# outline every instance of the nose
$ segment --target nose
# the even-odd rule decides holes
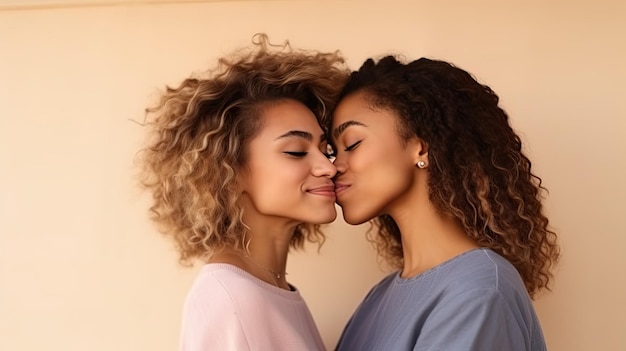
[[[312,170],[313,175],[317,177],[325,177],[332,178],[337,174],[337,169],[331,160],[327,158],[324,154],[320,152],[320,156],[315,159],[315,163]]]
[[[338,174],[346,173],[345,172],[347,168],[347,164],[342,154],[343,153],[338,152],[337,153],[333,162],[334,165]]]

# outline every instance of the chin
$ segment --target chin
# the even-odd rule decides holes
[[[327,224],[332,222],[336,219],[337,215],[337,211],[332,211],[323,216],[316,216],[316,218],[312,218],[306,222],[313,224]]]
[[[354,214],[349,212],[344,209],[343,212],[343,217],[345,222],[352,225],[359,225],[364,223],[367,222],[373,218],[374,217],[371,217],[359,215]]]
[[[336,213],[333,215],[325,222],[323,223],[330,223],[334,221],[335,221],[335,220],[337,217],[337,213]]]

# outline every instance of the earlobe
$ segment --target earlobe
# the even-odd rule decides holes
[[[416,137],[412,141],[414,144],[414,150],[413,155],[414,159],[414,163],[418,168],[423,169],[428,166],[428,144],[421,139]]]

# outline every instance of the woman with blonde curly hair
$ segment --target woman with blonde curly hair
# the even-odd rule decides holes
[[[550,272],[559,255],[555,233],[548,228],[548,220],[542,211],[542,181],[531,172],[531,161],[523,154],[521,141],[509,124],[507,114],[498,104],[498,97],[489,87],[480,84],[468,73],[448,63],[423,58],[406,64],[389,55],[376,62],[370,59],[351,75],[331,120],[333,145],[337,151],[335,162],[338,172],[335,178],[337,199],[347,223],[358,224],[373,220],[374,240],[380,254],[400,270],[385,278],[370,291],[345,328],[337,350],[545,350],[546,346],[540,325],[530,298],[548,286],[552,276]]]
[[[269,45],[266,35],[258,35],[252,48],[237,51],[231,56],[220,59],[218,67],[200,76],[186,79],[176,88],[167,88],[156,107],[147,110],[153,138],[143,152],[144,185],[152,192],[154,202],[151,208],[154,219],[165,233],[175,240],[182,262],[200,261],[204,264],[185,301],[182,324],[181,350],[322,350],[324,346],[311,314],[298,291],[287,282],[285,270],[289,248],[301,248],[306,241],[321,243],[324,238],[318,225],[333,221],[336,216],[333,177],[337,171],[328,158],[327,141],[319,120],[332,110],[348,72],[339,53],[324,53],[291,49],[288,43],[281,46]]]

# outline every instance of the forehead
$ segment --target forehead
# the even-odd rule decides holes
[[[367,99],[366,94],[362,92],[359,92],[352,94],[345,97],[341,100],[334,112],[332,120],[333,128],[340,124],[350,120],[356,120],[358,121],[369,116],[369,114],[376,111],[371,105]]]
[[[393,112],[388,109],[379,108],[375,108],[368,99],[366,94],[362,92],[357,92],[342,99],[334,112],[332,120],[333,137],[336,138],[342,132],[354,126],[364,125],[373,131],[390,129],[390,127],[395,129],[396,118]]]
[[[316,136],[322,131],[315,116],[312,111],[303,104],[294,100],[282,100],[270,103],[262,109],[261,116],[263,121],[261,134],[265,134],[269,137],[274,134],[280,135],[289,130],[300,130],[309,132]]]

